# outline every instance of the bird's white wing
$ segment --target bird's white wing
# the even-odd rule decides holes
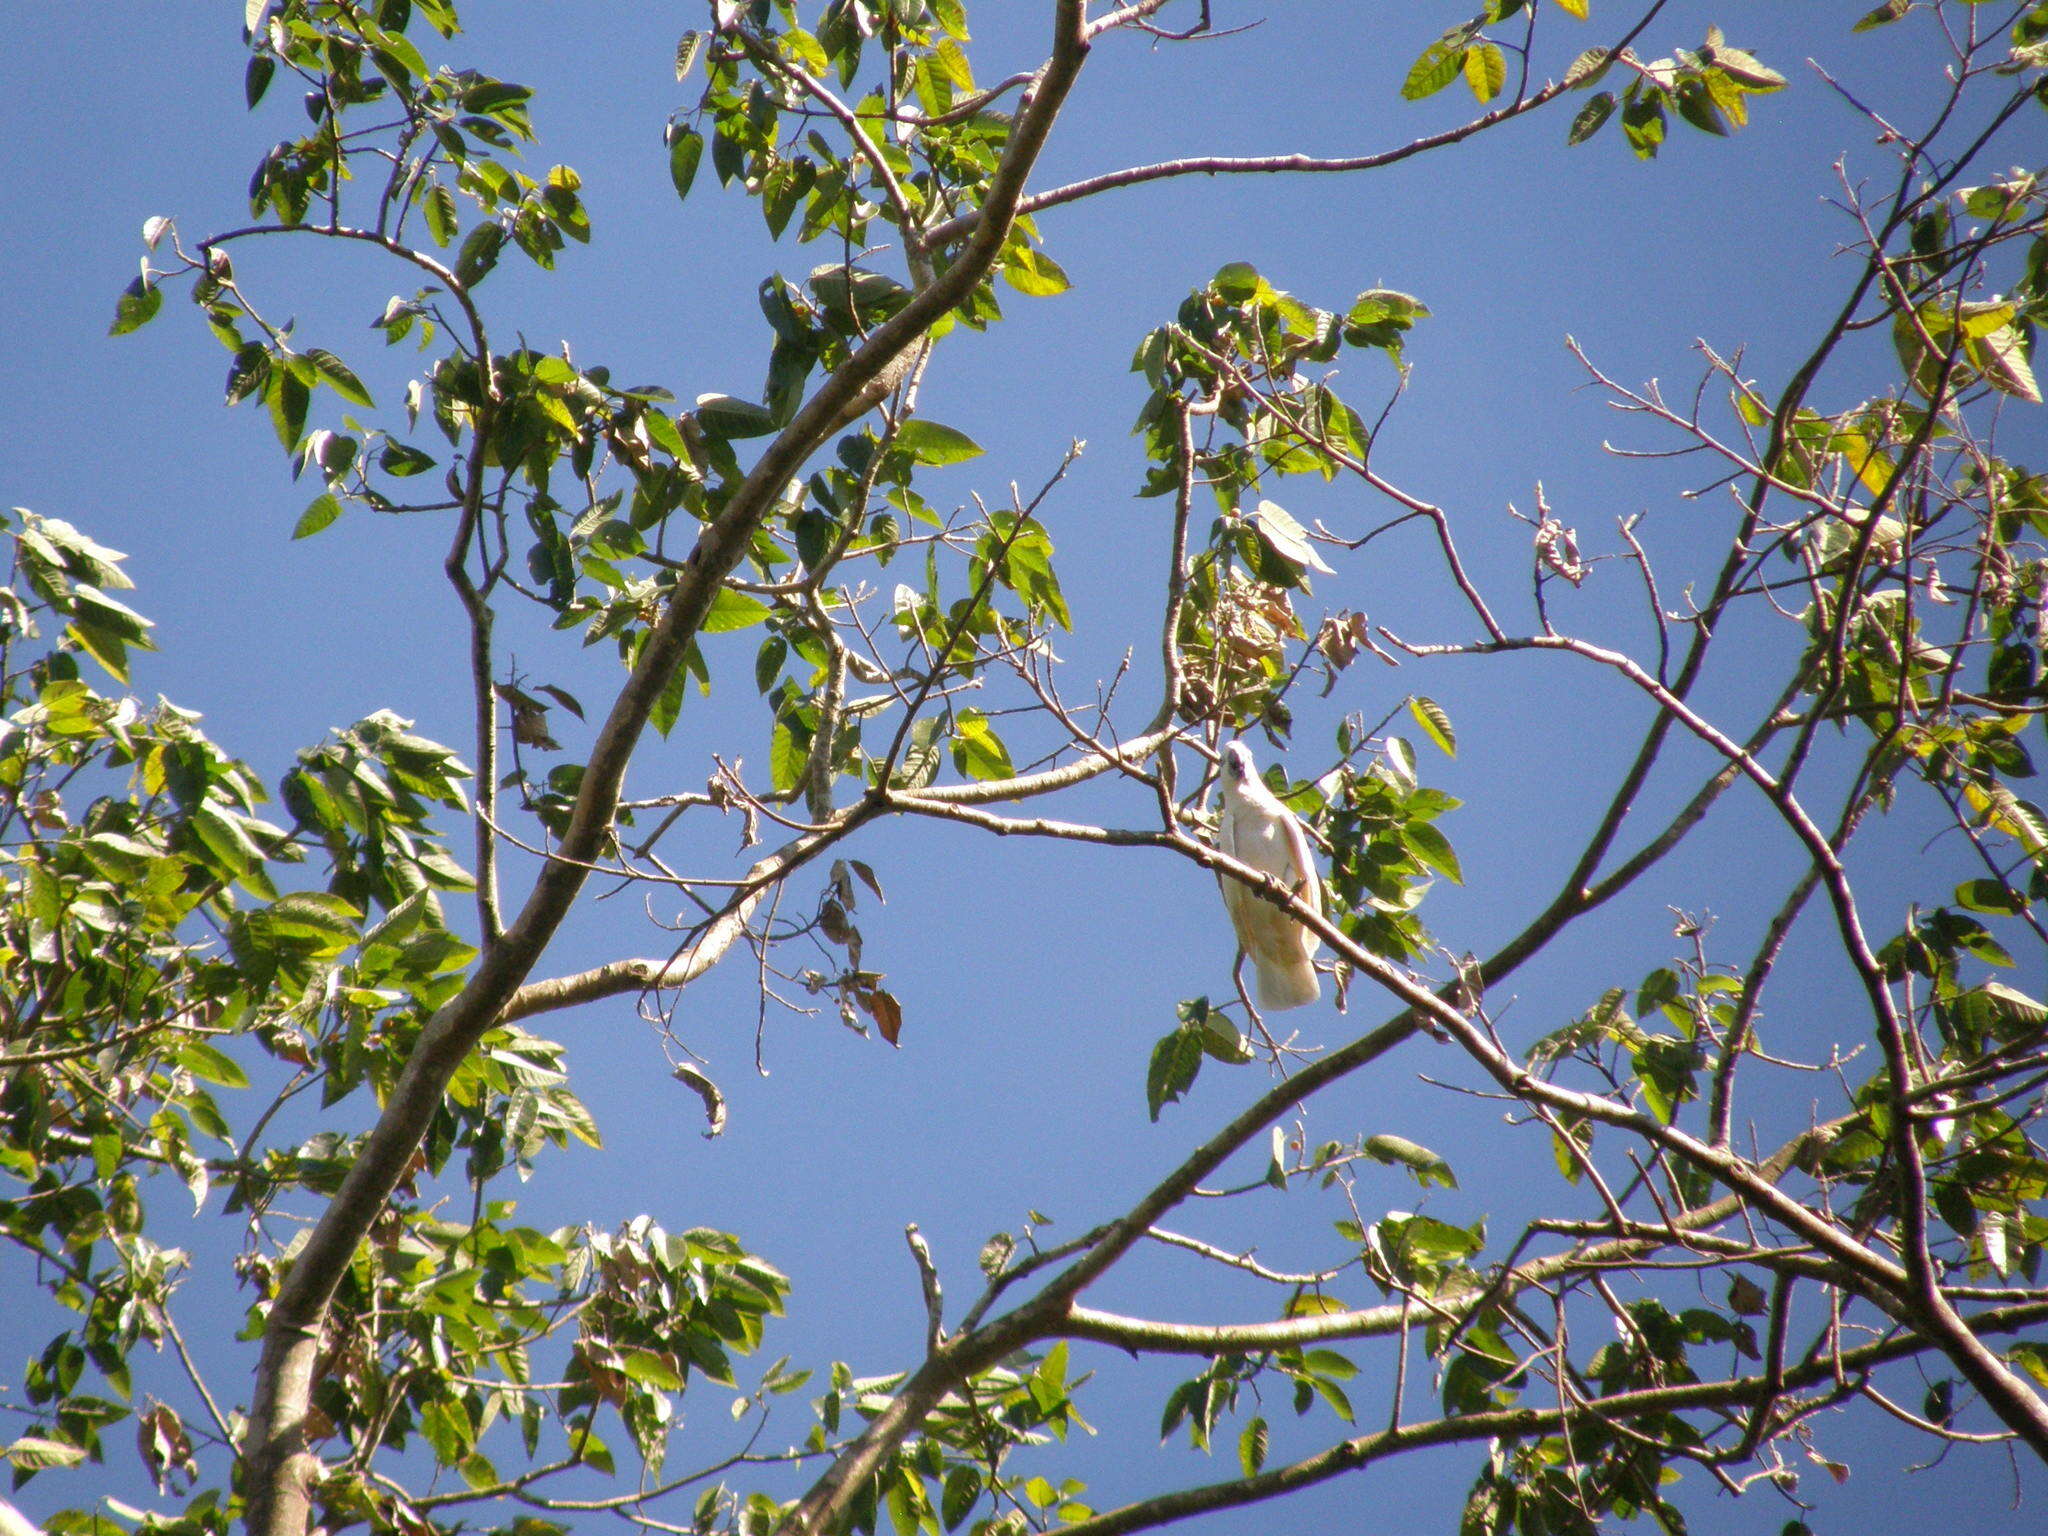
[[[1280,1010],[1316,1000],[1320,984],[1310,963],[1321,941],[1287,913],[1236,879],[1218,877],[1225,906],[1243,952],[1254,962],[1260,1006]],[[1320,887],[1305,829],[1287,808],[1255,781],[1226,789],[1216,840],[1219,850],[1242,863],[1274,877],[1320,913]]]
[[[1286,812],[1283,825],[1288,840],[1290,856],[1289,868],[1282,876],[1307,907],[1320,916],[1323,912],[1322,891],[1306,829],[1295,815]],[[1320,948],[1320,939],[1308,930],[1300,929],[1311,956]]]
[[[1253,855],[1241,846],[1238,833],[1241,807],[1234,797],[1226,796],[1220,808],[1216,841],[1219,851],[1241,863],[1253,864]],[[1242,943],[1244,924],[1244,910],[1248,904],[1256,904],[1258,899],[1253,892],[1239,881],[1227,875],[1219,874],[1217,878],[1227,914]]]

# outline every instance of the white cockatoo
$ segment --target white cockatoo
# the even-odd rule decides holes
[[[1255,870],[1274,876],[1314,911],[1321,913],[1321,887],[1305,828],[1260,779],[1249,748],[1240,741],[1224,746],[1221,767],[1221,802],[1216,839],[1218,850]],[[1320,996],[1319,981],[1311,963],[1322,942],[1315,934],[1252,888],[1226,875],[1219,875],[1222,897],[1241,950],[1255,965],[1257,1001],[1262,1009],[1281,1010],[1308,1004]]]

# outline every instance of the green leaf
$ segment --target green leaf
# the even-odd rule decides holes
[[[1601,91],[1590,98],[1574,117],[1567,135],[1567,145],[1577,145],[1584,142],[1597,132],[1612,114],[1616,103],[1612,92]]]
[[[267,54],[257,54],[252,56],[245,70],[244,86],[246,106],[252,110],[256,107],[267,90],[276,68],[276,60]]]
[[[1245,1426],[1239,1437],[1239,1455],[1241,1468],[1247,1477],[1255,1476],[1264,1466],[1268,1448],[1268,1425],[1262,1416],[1255,1416]]]
[[[2028,1040],[2037,1036],[2048,1023],[2048,1006],[2025,993],[1996,981],[1989,981],[1960,994],[1950,1006],[1958,1019],[1972,1027],[1987,1026],[2005,1040]]]
[[[310,389],[281,357],[272,364],[265,393],[273,424],[282,445],[289,451],[296,450],[303,436],[310,399]]]
[[[897,435],[896,445],[907,451],[916,462],[933,466],[943,466],[967,461],[982,455],[984,450],[967,435],[951,427],[930,420],[914,419],[903,424]]]
[[[2000,880],[1989,878],[1977,878],[1956,887],[1955,898],[1957,904],[1968,910],[2001,915],[2015,915],[2026,910],[2029,903],[2023,894]]]
[[[1020,246],[1005,255],[1001,268],[1004,278],[1017,291],[1028,296],[1052,296],[1066,291],[1071,285],[1069,278],[1057,262],[1043,252],[1027,246]]]
[[[1564,84],[1574,89],[1586,89],[1605,75],[1612,62],[1612,56],[1607,48],[1598,46],[1582,51],[1567,67],[1562,78]]]
[[[979,781],[1001,780],[1015,777],[1015,770],[1005,746],[980,712],[966,709],[957,717],[951,749],[956,768],[967,777]]]
[[[778,793],[793,790],[801,780],[807,757],[807,740],[800,743],[788,720],[777,721],[772,734],[770,749],[771,784]]]
[[[187,1041],[175,1053],[177,1061],[201,1080],[225,1087],[240,1089],[250,1085],[247,1076],[236,1062],[218,1049],[202,1041]]]
[[[806,283],[826,311],[842,325],[853,320],[864,326],[880,323],[901,310],[911,299],[911,291],[889,275],[843,262],[824,263],[807,273]]]
[[[1363,1149],[1378,1162],[1390,1165],[1398,1164],[1411,1170],[1418,1184],[1426,1188],[1435,1185],[1456,1189],[1457,1182],[1450,1166],[1440,1155],[1407,1139],[1389,1134],[1379,1134],[1368,1138]]]
[[[1662,1012],[1676,1020],[1688,1017],[1676,973],[1667,967],[1660,967],[1647,974],[1637,990],[1636,1011],[1639,1016],[1646,1016],[1654,1012]]]
[[[1308,1378],[1308,1382],[1318,1396],[1322,1398],[1345,1423],[1355,1422],[1355,1415],[1347,1394],[1332,1380],[1326,1376],[1318,1374]]]
[[[1504,87],[1506,76],[1506,62],[1502,49],[1488,41],[1468,48],[1463,59],[1462,70],[1467,83],[1478,101],[1483,104],[1494,100]]]
[[[454,196],[447,186],[437,183],[427,190],[422,203],[422,210],[429,234],[437,246],[445,248],[459,231],[459,216]]]
[[[309,504],[295,524],[292,534],[294,540],[309,537],[322,531],[336,521],[341,512],[341,504],[332,493],[322,493]]]
[[[1468,38],[1462,30],[1456,30],[1429,46],[1411,67],[1401,89],[1401,95],[1408,100],[1419,100],[1435,94],[1457,77],[1463,65]]]
[[[976,1467],[964,1464],[955,1466],[949,1470],[944,1481],[940,1504],[941,1519],[946,1530],[951,1531],[960,1525],[972,1511],[981,1494],[983,1486],[982,1475]]]
[[[24,1436],[8,1444],[0,1452],[17,1469],[17,1478],[22,1472],[77,1466],[86,1459],[86,1451],[82,1448],[42,1437]]]
[[[1360,294],[1343,319],[1343,338],[1348,345],[1383,348],[1398,356],[1404,335],[1418,319],[1429,317],[1430,311],[1420,300],[1409,294],[1390,289],[1374,289]]]
[[[705,35],[695,31],[685,31],[679,40],[674,59],[674,77],[679,83],[687,79],[703,52],[705,44]]]
[[[435,466],[436,460],[421,450],[399,442],[387,441],[379,453],[379,464],[384,472],[395,477],[410,477]]]
[[[698,397],[695,413],[699,423],[705,430],[727,439],[759,437],[774,431],[776,427],[773,413],[763,406],[727,395],[710,394]]]
[[[1196,1080],[1204,1053],[1200,1030],[1179,1026],[1155,1043],[1149,1064],[1146,1085],[1147,1102],[1150,1119],[1156,1123],[1164,1106],[1181,1098]]]
[[[458,255],[454,270],[455,279],[464,287],[472,287],[479,283],[496,265],[506,237],[505,227],[493,222],[487,222],[477,226],[464,241]]]
[[[1456,739],[1449,716],[1434,700],[1422,695],[1411,695],[1406,702],[1411,715],[1425,733],[1448,757],[1456,758]]]
[[[1640,94],[1632,94],[1624,101],[1621,116],[1623,131],[1632,152],[1640,159],[1654,159],[1666,135],[1662,93],[1648,89]]]
[[[155,317],[161,308],[162,294],[157,286],[139,275],[128,284],[117,304],[117,313],[107,332],[111,336],[119,336],[135,331]]]
[[[1675,98],[1680,117],[1702,131],[1718,136],[1726,137],[1731,130],[1706,83],[1699,79],[1686,79],[1679,84]]]
[[[412,82],[425,79],[431,72],[423,56],[415,44],[400,31],[390,27],[387,22],[387,28],[376,42],[373,57],[379,69],[401,89],[408,87]]]
[[[1852,32],[1861,32],[1871,30],[1898,20],[1907,14],[1910,8],[1910,0],[1885,0],[1885,2],[1863,16],[1852,26]]]
[[[772,611],[769,605],[755,598],[723,586],[718,592],[703,622],[702,632],[712,634],[741,630],[763,622]]]
[[[2027,1342],[2012,1345],[2007,1352],[2007,1358],[2043,1387],[2048,1389],[2048,1346]]]
[[[1453,848],[1443,833],[1428,822],[1408,822],[1402,829],[1402,838],[1409,850],[1422,862],[1458,884],[1463,884],[1461,869]]]
[[[670,1364],[659,1355],[647,1350],[634,1349],[622,1352],[620,1363],[628,1378],[642,1385],[668,1391],[680,1391],[684,1386],[683,1379]]]
[[[360,908],[340,896],[320,891],[289,893],[271,904],[263,913],[275,932],[294,937],[355,940],[362,915]]]
[[[1240,261],[1227,264],[1218,271],[1209,285],[1210,290],[1228,303],[1239,304],[1252,302],[1266,286],[1258,271],[1248,263]]]
[[[320,379],[343,398],[351,403],[368,408],[374,408],[374,401],[355,373],[340,359],[328,351],[316,348],[304,354],[313,365]]]
[[[704,141],[702,134],[693,129],[673,128],[670,134],[669,173],[679,199],[687,197],[703,154]]]
[[[1724,74],[1750,92],[1761,94],[1783,89],[1788,83],[1785,76],[1766,65],[1744,50],[1716,42],[1712,47],[1712,63]]]

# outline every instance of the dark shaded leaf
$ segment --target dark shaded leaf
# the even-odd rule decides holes
[[[464,241],[457,258],[454,271],[457,281],[466,287],[474,287],[496,266],[506,238],[505,228],[493,221],[475,227]]]

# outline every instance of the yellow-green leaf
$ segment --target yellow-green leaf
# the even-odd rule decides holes
[[[1456,739],[1449,716],[1440,705],[1426,696],[1414,695],[1407,700],[1408,711],[1434,743],[1450,757],[1456,757]]]
[[[1462,68],[1465,79],[1478,101],[1485,103],[1494,100],[1504,87],[1506,75],[1506,62],[1502,50],[1493,43],[1482,43],[1469,48],[1464,55]]]

